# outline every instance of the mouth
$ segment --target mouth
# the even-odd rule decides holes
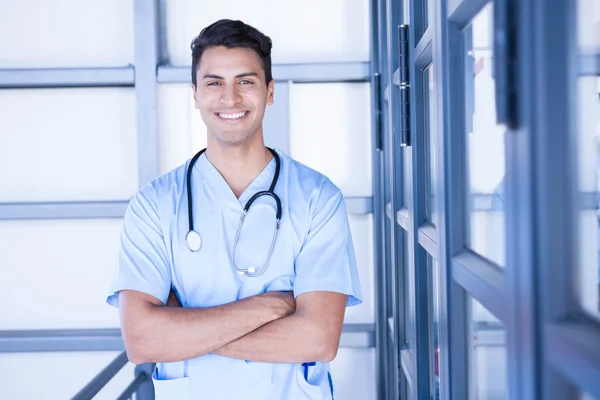
[[[241,111],[239,112],[215,112],[214,114],[220,119],[226,121],[239,121],[245,118],[249,113],[249,111]]]

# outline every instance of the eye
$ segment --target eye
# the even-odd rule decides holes
[[[220,82],[214,81],[215,82],[210,82],[206,85],[209,86],[220,86]]]
[[[249,84],[253,84],[253,82],[248,80],[244,80],[240,81],[240,84],[244,85]]]

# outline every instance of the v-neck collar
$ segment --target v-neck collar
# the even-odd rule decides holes
[[[220,173],[207,158],[206,154],[202,154],[199,158],[194,168],[200,175],[204,177],[206,182],[213,190],[217,196],[223,203],[231,206],[238,210],[242,210],[246,203],[256,192],[268,190],[274,176],[276,163],[275,156],[249,185],[244,191],[238,199]],[[281,161],[281,155],[277,149],[273,149],[278,153]]]

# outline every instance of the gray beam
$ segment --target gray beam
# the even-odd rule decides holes
[[[418,241],[421,246],[426,250],[429,255],[437,261],[438,259],[438,253],[437,236],[436,227],[430,223],[426,221],[418,230]]]
[[[158,64],[159,50],[159,31],[158,0],[134,0],[135,21],[134,25],[135,41],[135,64],[136,68],[135,81],[137,136],[138,162],[138,178],[139,188],[157,177],[159,173],[158,164],[158,151],[159,147],[158,139],[157,104],[157,84],[156,69]]]
[[[370,62],[349,62],[345,63],[312,63],[290,64],[275,64],[271,67],[273,76],[276,81],[291,81],[301,83],[353,82],[358,81],[366,82],[370,80]],[[191,74],[189,66],[179,67],[164,65],[158,67],[158,83],[191,83]]]
[[[400,352],[400,356],[401,366],[403,371],[406,376],[409,383],[412,387],[413,382],[415,382],[414,377],[414,364],[411,351],[408,347],[403,347]],[[413,390],[414,392],[414,387]]]
[[[134,68],[130,66],[117,68],[69,68],[47,69],[0,69],[0,88],[4,89],[9,88],[60,88],[93,87],[134,86]]]
[[[50,219],[70,219],[93,218],[121,218],[124,216],[129,200],[120,200],[116,201],[76,202],[51,202],[29,203],[0,203],[0,220]]]
[[[339,346],[341,348],[371,348],[375,347],[375,324],[344,324]]]
[[[34,330],[0,331],[0,353],[48,352],[93,351],[121,351],[125,348],[120,329],[114,328],[112,329],[86,329],[64,330]],[[375,329],[374,324],[344,324],[339,347],[348,348],[368,348],[375,347]]]
[[[123,218],[129,202],[129,200],[116,200],[115,201],[61,202],[8,203],[0,203],[0,220],[52,219],[87,219],[110,218]],[[372,213],[372,197],[345,197],[348,213],[353,214],[365,214]]]
[[[74,396],[71,400],[88,400],[93,399],[118,372],[129,362],[126,352],[124,351],[108,365],[93,379]]]
[[[396,214],[396,218],[397,222],[404,230],[408,232],[410,229],[410,216],[409,212],[407,208],[401,208],[403,209],[398,210]]]
[[[433,44],[432,46],[433,27],[429,25],[415,48],[414,52],[415,66],[423,70],[432,62],[433,56]]]
[[[504,283],[505,279],[503,270],[494,264],[469,250],[466,250],[452,258],[452,275],[455,281],[463,287],[465,291],[474,298],[503,322],[506,323],[506,302],[504,294]]]
[[[0,353],[27,352],[47,352],[86,351],[120,351],[125,348],[120,329],[81,329],[79,330],[34,330],[12,331],[0,331]]]

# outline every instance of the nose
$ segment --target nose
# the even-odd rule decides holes
[[[221,92],[221,96],[220,101],[224,106],[231,108],[241,102],[242,98],[237,89],[236,85],[229,85]]]

